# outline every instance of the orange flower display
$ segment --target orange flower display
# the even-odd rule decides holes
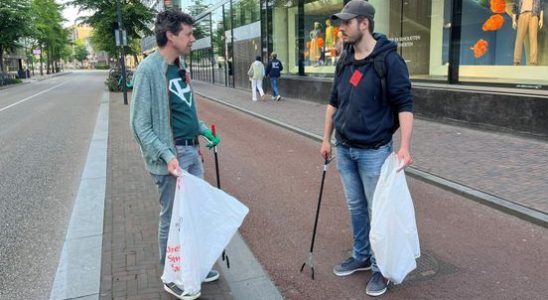
[[[318,47],[321,48],[323,47],[324,43],[324,42],[323,38],[317,38],[316,41]]]
[[[504,0],[490,0],[490,7],[492,12],[495,13],[504,13],[506,10],[506,1]]]
[[[333,36],[335,37],[335,41],[338,35],[339,30],[340,31],[339,27],[334,27],[333,30]]]
[[[495,31],[499,29],[503,26],[505,21],[504,20],[503,16],[497,14],[492,16],[484,23],[482,27],[483,31]]]
[[[488,52],[488,42],[483,39],[479,39],[472,48],[470,48],[474,53],[474,57],[477,58],[478,58],[484,55]]]

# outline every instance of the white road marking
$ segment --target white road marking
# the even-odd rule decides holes
[[[1,112],[17,105],[24,102],[29,100],[39,95],[43,94],[47,92],[63,85],[67,83],[69,81],[66,81],[62,83],[47,89],[35,94],[23,99],[19,101],[9,105],[0,109],[0,113]]]

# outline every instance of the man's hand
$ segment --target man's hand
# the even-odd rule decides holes
[[[220,139],[217,135],[213,135],[212,131],[209,129],[207,129],[201,133],[203,136],[209,140],[209,143],[205,146],[208,147],[210,149],[214,147],[219,144],[220,140]]]
[[[172,159],[167,165],[168,172],[172,175],[176,177],[177,177],[180,175],[179,170],[179,164],[177,159],[175,158],[176,159]]]
[[[331,151],[332,153],[331,145],[330,141],[323,141],[321,145],[321,149],[320,151],[323,158],[327,160],[330,156],[331,158]]]
[[[405,168],[406,167],[410,166],[413,162],[409,149],[405,148],[401,148],[398,152],[397,154],[398,158],[402,163],[402,167],[396,171],[398,171],[398,172]]]

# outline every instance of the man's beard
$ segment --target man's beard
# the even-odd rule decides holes
[[[176,49],[180,56],[184,56],[190,54],[191,50],[191,47],[186,46],[184,47],[180,47],[182,48],[176,47]]]
[[[351,40],[350,39],[348,40],[347,41],[348,44],[353,45],[357,44],[361,42],[363,38],[363,34],[362,32],[358,32],[356,35],[356,38]]]

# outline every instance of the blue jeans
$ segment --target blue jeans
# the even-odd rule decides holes
[[[277,77],[270,77],[271,85],[274,98],[275,96],[276,98],[279,94],[278,86],[278,82],[279,78]]]
[[[372,267],[372,271],[379,271],[373,254],[371,250],[369,238],[370,226],[370,219],[373,196],[383,163],[392,151],[392,141],[378,149],[363,149],[350,147],[339,144],[336,146],[337,156],[337,167],[339,171],[345,194],[351,222],[353,234],[353,250],[352,255],[356,260],[363,261],[370,259]]]
[[[165,262],[167,242],[168,238],[176,186],[177,178],[171,175],[158,175],[152,174],[155,184],[157,185],[160,196],[159,200],[161,208],[159,222],[158,238],[159,244],[160,262],[163,266]],[[198,152],[199,148],[198,146],[176,146],[177,152],[177,157],[180,168],[197,177],[203,178],[204,172],[202,161]]]

